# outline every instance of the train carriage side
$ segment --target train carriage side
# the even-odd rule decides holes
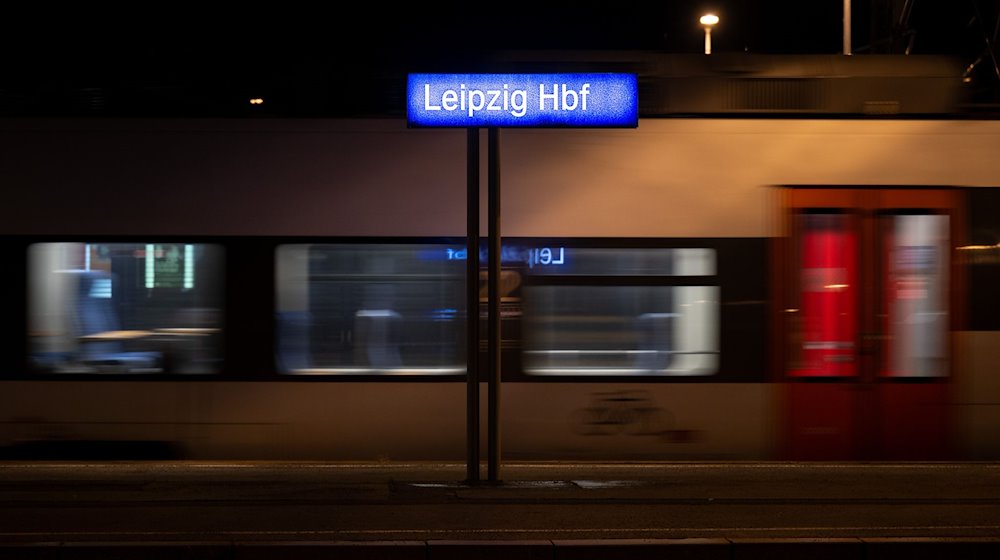
[[[501,135],[505,262],[520,284],[508,294],[501,417],[503,454],[511,459],[758,459],[795,457],[824,448],[823,458],[880,458],[878,442],[860,445],[853,435],[861,420],[836,410],[818,419],[796,412],[830,406],[828,394],[868,392],[869,411],[894,406],[912,411],[884,421],[897,427],[933,407],[947,457],[986,458],[1000,453],[990,434],[1000,425],[995,370],[998,332],[988,282],[996,275],[996,187],[1000,180],[989,162],[1000,146],[1000,125],[992,121],[949,119],[674,118],[642,120],[635,130],[504,130]],[[3,121],[0,131],[6,204],[0,210],[0,231],[9,264],[3,283],[16,307],[2,319],[4,374],[0,396],[0,442],[12,457],[36,443],[74,443],[77,451],[109,442],[158,442],[181,456],[194,458],[462,460],[465,442],[464,325],[465,132],[412,129],[394,119],[280,120],[260,121]],[[933,325],[912,337],[934,336],[947,367],[929,380],[868,373],[864,387],[835,375],[797,376],[787,364],[790,286],[806,278],[841,291],[836,263],[793,273],[789,248],[808,243],[787,225],[796,216],[836,216],[866,231],[900,231],[897,301],[876,300]],[[825,201],[808,207],[789,204],[788,192],[949,192],[951,206],[899,203],[871,211]],[[65,303],[83,298],[119,312],[114,340],[78,330]],[[870,270],[889,271],[889,262],[864,249]],[[814,354],[834,365],[869,358]],[[910,300],[923,294],[945,304],[927,307]],[[795,421],[811,439],[795,447]],[[134,350],[99,353],[128,341]],[[822,350],[825,339],[815,338],[807,349]]]

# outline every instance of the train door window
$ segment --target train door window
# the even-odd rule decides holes
[[[340,243],[336,244],[293,244],[279,246],[277,253],[277,288],[278,360],[281,371],[286,374],[339,375],[391,374],[396,375],[447,375],[465,373],[465,266],[463,246],[433,243]]]
[[[890,377],[939,377],[948,375],[947,358],[949,268],[949,219],[947,215],[933,214],[882,214],[880,218],[881,254],[885,271],[882,300],[882,332],[894,334],[884,338],[878,375]]]
[[[691,248],[614,248],[560,247],[560,266],[529,266],[524,291],[525,303],[523,357],[526,373],[536,375],[706,375],[714,373],[718,366],[718,311],[719,289],[715,282],[715,253],[713,249]]]
[[[826,211],[814,211],[797,214],[793,226],[798,235],[794,235],[793,266],[798,272],[794,280],[798,287],[791,292],[791,301],[787,311],[791,320],[789,328],[790,375],[794,377],[836,377],[857,375],[856,349],[858,280],[857,275],[857,244],[851,215]]]
[[[222,278],[223,252],[221,247],[209,244],[151,243],[56,242],[32,244],[29,248],[29,309],[28,318],[30,361],[35,371],[53,373],[214,373],[220,369],[222,348],[221,337]]]

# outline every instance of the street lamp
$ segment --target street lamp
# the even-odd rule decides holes
[[[719,17],[714,14],[706,14],[701,16],[699,21],[705,30],[705,54],[711,54],[711,31],[712,27],[719,23]]]

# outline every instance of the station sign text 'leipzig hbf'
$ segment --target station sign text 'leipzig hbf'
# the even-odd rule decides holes
[[[636,75],[611,73],[573,73],[569,74],[409,74],[407,91],[408,97],[407,117],[409,127],[610,127],[633,128],[638,126],[638,100]]]

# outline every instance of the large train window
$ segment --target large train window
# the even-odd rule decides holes
[[[221,323],[223,250],[215,245],[175,243],[108,243],[62,242],[33,244],[29,248],[29,311],[28,318],[30,361],[35,371],[53,373],[121,373],[125,374],[194,373],[215,373],[221,366]]]
[[[293,244],[279,246],[277,253],[277,311],[279,368],[286,374],[342,375],[381,374],[453,375],[465,373],[465,261],[461,246],[431,243],[397,244],[383,243]]]
[[[537,375],[652,375],[675,376],[714,374],[718,368],[719,336],[719,290],[716,280],[715,250],[699,248],[605,248],[563,247],[558,249],[557,266],[529,266],[524,290],[524,365],[526,373]]]

